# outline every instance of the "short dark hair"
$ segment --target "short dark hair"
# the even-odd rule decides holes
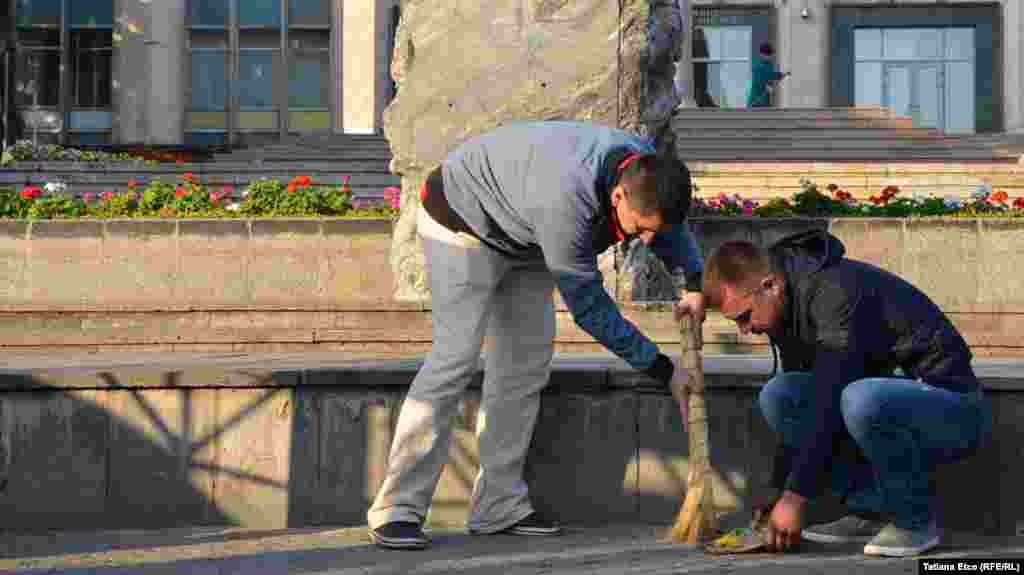
[[[647,155],[629,163],[624,169],[620,180],[627,192],[629,205],[643,214],[659,213],[666,224],[673,225],[684,222],[690,208],[692,189],[690,172],[684,163],[673,153]]]
[[[739,286],[753,276],[780,271],[780,266],[769,250],[746,240],[731,240],[720,245],[706,261],[702,279],[702,288],[708,307],[717,307],[721,304],[719,300],[723,285]]]

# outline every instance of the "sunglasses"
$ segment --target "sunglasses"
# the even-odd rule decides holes
[[[757,286],[746,291],[740,298],[746,298],[752,296],[750,303],[747,307],[746,310],[734,316],[726,316],[726,318],[738,324],[742,324],[747,323],[751,320],[752,312],[754,305],[754,298],[759,293],[763,291],[763,286]]]

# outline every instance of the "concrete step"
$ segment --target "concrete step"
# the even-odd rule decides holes
[[[935,129],[917,128],[898,129],[876,128],[788,128],[773,126],[726,128],[722,127],[695,128],[680,126],[674,130],[677,137],[700,141],[711,140],[742,139],[756,140],[776,138],[798,140],[820,140],[869,139],[882,140],[905,139],[917,141],[936,140],[945,138],[943,132]]]
[[[768,127],[782,129],[907,129],[914,127],[911,119],[896,118],[885,120],[846,120],[830,118],[816,119],[761,119],[753,117],[738,117],[731,119],[697,118],[675,118],[672,123],[674,130],[685,127],[700,129],[735,129],[740,128],[755,129]]]
[[[786,161],[803,162],[807,161],[830,162],[870,161],[875,162],[941,162],[964,161],[992,161],[997,158],[990,151],[962,150],[933,151],[872,149],[868,148],[835,150],[821,149],[765,149],[761,150],[729,149],[679,149],[680,156],[687,161],[706,161],[727,162]],[[814,173],[808,173],[808,177],[814,177]]]
[[[673,115],[677,118],[693,118],[730,119],[751,117],[763,120],[778,119],[817,119],[860,120],[890,119],[895,117],[888,108],[874,107],[853,107],[849,108],[831,107],[824,108],[744,108],[740,109],[724,108],[689,108],[677,109]]]

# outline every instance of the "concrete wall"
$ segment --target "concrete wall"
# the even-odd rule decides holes
[[[184,220],[180,221],[80,221],[0,222],[0,314],[0,347],[36,349],[277,350],[317,349],[350,351],[372,356],[425,352],[431,344],[429,302],[394,303],[390,290],[395,281],[387,260],[393,224],[384,221],[306,220]],[[808,227],[828,227],[847,244],[849,256],[869,261],[903,276],[926,290],[960,327],[978,355],[1024,356],[1018,332],[1024,315],[1024,273],[1010,264],[1024,243],[1024,221],[987,219],[956,221],[916,220],[810,220],[696,219],[691,222],[706,254],[724,240],[739,237],[762,243]],[[764,337],[739,337],[732,324],[714,313],[704,327],[707,350],[732,353],[767,352]],[[556,349],[560,352],[604,352],[600,345],[576,326],[558,298]],[[633,309],[626,315],[659,344],[672,347],[678,343],[677,328],[666,314]],[[600,259],[607,289],[622,300],[629,289],[609,258]]]
[[[10,530],[149,528],[191,525],[235,525],[264,528],[365,524],[365,510],[380,485],[398,411],[418,361],[347,368],[310,367],[299,371],[182,366],[172,369],[118,369],[0,375],[0,462],[9,482],[0,493],[0,527]],[[669,395],[635,390],[641,377],[619,362],[558,362],[543,400],[525,471],[536,507],[569,524],[605,524],[616,521],[670,524],[685,496],[689,454],[676,403]],[[944,529],[1016,534],[1024,522],[1024,504],[1014,495],[1024,475],[1020,462],[1021,378],[982,377],[995,412],[997,442],[972,459],[943,469],[937,477]],[[706,358],[704,370],[709,391],[710,436],[716,509],[725,513],[744,508],[768,481],[774,439],[753,401],[771,363]],[[479,458],[473,431],[480,399],[480,375],[462,403],[446,465],[428,518],[431,524],[463,525]],[[975,484],[971,498],[962,498],[960,485]],[[829,507],[826,499],[813,508],[811,517]]]

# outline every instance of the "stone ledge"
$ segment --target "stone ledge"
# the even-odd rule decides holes
[[[51,389],[227,388],[292,388],[301,386],[382,387],[408,386],[422,364],[423,356],[381,360],[360,359],[349,354],[319,352],[315,353],[187,353],[154,355],[120,353],[98,354],[69,354],[54,356],[27,354],[10,358],[0,367],[0,390],[9,391]],[[549,391],[573,393],[598,393],[626,390],[668,395],[666,391],[619,359],[609,355],[587,354],[557,355],[553,363]],[[758,389],[772,373],[772,358],[758,355],[740,357],[708,354],[704,358],[703,365],[706,385],[712,389]],[[1024,359],[976,359],[974,365],[985,389],[999,391],[1024,391]],[[482,363],[470,387],[478,388],[483,380]]]

